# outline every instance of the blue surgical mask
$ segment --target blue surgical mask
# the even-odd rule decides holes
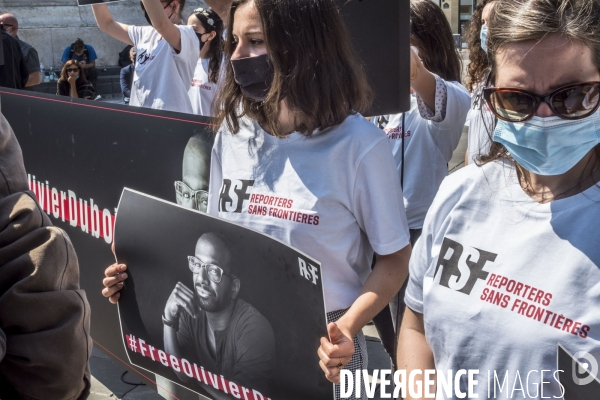
[[[483,24],[480,31],[481,49],[482,47],[483,51],[487,53],[487,44],[488,30],[488,26],[484,24],[484,26]]]
[[[578,120],[565,120],[558,117],[549,117],[543,118],[534,116],[526,122],[512,123],[498,120],[493,136],[494,141],[503,144],[517,163],[527,170],[535,174],[547,176],[564,174],[572,168],[593,148],[600,143],[600,113],[596,112],[591,116]]]

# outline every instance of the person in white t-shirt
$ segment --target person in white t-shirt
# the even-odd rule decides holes
[[[212,153],[208,212],[267,234],[321,261],[329,338],[322,338],[318,352],[321,367],[330,381],[338,384],[343,367],[353,371],[367,368],[366,343],[361,330],[391,299],[405,281],[411,246],[400,184],[387,136],[358,113],[369,106],[370,93],[365,74],[356,57],[335,0],[237,0],[232,3],[225,49],[231,60],[226,66],[226,77],[216,98],[218,120],[222,122]],[[113,265],[106,270],[104,295],[114,302],[118,299],[125,266]],[[375,267],[371,270],[374,251],[377,255]],[[336,384],[336,397],[340,398],[340,387]]]
[[[484,165],[470,165],[445,179],[426,218],[421,239],[416,244],[410,264],[410,276],[405,301],[407,306],[399,337],[398,362],[408,375],[415,370],[436,369],[454,378],[459,370],[477,370],[469,388],[467,376],[457,378],[458,388],[449,393],[438,386],[437,399],[456,399],[462,393],[471,398],[562,398],[572,376],[557,372],[557,344],[561,345],[587,365],[593,375],[599,372],[590,360],[600,361],[600,120],[600,1],[503,0],[496,3],[490,18],[488,48],[493,67],[489,86],[482,91],[487,104],[498,119],[492,134],[494,142]]]
[[[448,21],[440,7],[430,0],[410,0],[411,34],[411,108],[406,113],[374,117],[370,120],[386,133],[392,147],[398,174],[402,182],[405,207],[413,246],[420,235],[425,216],[442,181],[448,172],[448,164],[460,139],[469,105],[469,93],[460,83],[461,63]],[[373,320],[387,352],[394,361],[397,321],[402,319],[403,308],[403,290],[398,297]]]
[[[106,4],[96,4],[92,7],[99,29],[126,44],[133,45],[136,50],[136,65],[129,105],[187,113],[192,113],[192,107],[188,92],[199,56],[200,48],[200,40],[193,27],[180,25],[182,11],[186,0],[142,0],[141,5],[148,21],[153,26],[131,26],[117,22],[113,18]]]
[[[469,92],[460,84],[461,72],[461,61],[452,34],[450,26],[441,8],[431,0],[410,0],[411,34],[411,89],[412,95],[411,108],[407,113],[382,116],[372,118],[373,123],[380,127],[385,131],[392,146],[398,172],[403,182],[404,201],[413,245],[420,234],[425,215],[440,185],[448,170],[447,166],[460,139],[469,107]],[[404,130],[402,126],[404,118]]]
[[[193,113],[199,115],[210,116],[214,115],[212,104],[217,88],[218,79],[220,74],[220,68],[223,58],[223,35],[224,25],[222,20],[216,12],[210,9],[198,8],[193,11],[188,20],[188,25],[193,26],[200,39],[200,57],[197,63],[189,92]]]
[[[476,162],[481,155],[486,155],[489,151],[491,140],[488,133],[495,124],[495,117],[486,104],[482,96],[482,91],[491,66],[487,51],[488,23],[491,11],[496,0],[483,0],[478,3],[470,23],[468,35],[469,59],[467,78],[467,88],[472,94],[471,107],[467,116],[466,126],[468,127],[468,147],[465,156],[465,165]]]

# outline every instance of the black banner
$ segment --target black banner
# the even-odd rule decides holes
[[[119,204],[119,214],[115,227],[115,251],[119,262],[127,265],[129,276],[118,303],[124,343],[130,360],[133,364],[165,378],[160,385],[162,390],[179,397],[177,384],[214,399],[246,398],[250,400],[283,399],[289,400],[328,399],[333,398],[333,385],[326,380],[318,364],[317,350],[320,338],[327,335],[320,264],[304,254],[268,236],[214,217],[126,189]]]
[[[210,143],[215,139],[209,119],[204,117],[54,96],[1,88],[2,112],[12,127],[21,146],[31,188],[55,225],[65,230],[71,238],[79,258],[81,287],[85,289],[92,309],[91,333],[97,347],[142,378],[150,387],[155,387],[155,376],[129,365],[120,333],[117,308],[101,295],[104,269],[115,261],[110,244],[114,236],[113,223],[123,187],[129,187],[168,201],[177,201],[175,181],[186,182],[194,190],[208,188],[208,167],[196,176],[183,177],[184,154],[187,149],[191,157],[185,158],[194,170],[200,171],[199,165],[209,165]]]
[[[65,230],[71,238],[79,259],[81,287],[85,289],[92,309],[92,336],[96,346],[134,372],[150,386],[155,388],[157,376],[130,365],[123,345],[125,340],[120,333],[117,308],[101,295],[104,269],[115,261],[110,245],[114,237],[114,221],[120,196],[124,186],[193,209],[203,209],[202,192],[208,189],[210,154],[215,135],[210,120],[206,117],[40,94],[1,88],[2,112],[9,122],[21,146],[30,187],[55,225]],[[322,337],[327,333],[323,305],[316,305],[320,312],[312,316],[309,325],[306,318],[298,320],[307,327],[283,333],[291,343],[298,343],[307,354],[305,360],[312,359],[308,364],[289,357],[289,349],[278,342],[277,347],[283,346],[277,360],[277,368],[282,373],[281,382],[295,386],[320,393],[331,393],[332,386],[318,369],[318,340],[313,344],[316,330]],[[179,399],[197,399],[198,395],[187,390],[176,394]],[[155,291],[147,290],[145,301],[151,303],[160,298]],[[262,300],[257,300],[262,313],[267,304]],[[286,381],[284,376],[298,376],[298,381]],[[330,398],[314,394],[298,398]],[[273,329],[281,323],[276,317]],[[280,297],[281,304],[290,304]],[[313,332],[306,337],[306,328]],[[254,247],[255,254],[263,254]],[[273,293],[281,293],[273,287]],[[265,296],[272,301],[276,298]]]

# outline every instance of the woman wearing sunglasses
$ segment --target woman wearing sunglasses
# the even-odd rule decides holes
[[[408,307],[402,324],[398,354],[400,368],[449,370],[480,369],[472,392],[489,399],[487,388],[494,385],[494,370],[502,382],[507,376],[508,388],[523,388],[530,398],[562,398],[563,390],[557,379],[557,343],[561,344],[572,354],[585,354],[600,361],[600,155],[600,0],[501,0],[493,8],[489,26],[488,50],[492,63],[492,71],[483,97],[498,121],[491,134],[494,142],[482,165],[471,165],[445,179],[426,219],[422,236],[415,248],[410,264],[410,277],[405,300]],[[460,388],[467,392],[465,377]]]
[[[136,63],[129,105],[187,113],[192,113],[192,105],[188,93],[199,56],[200,46],[198,35],[191,26],[181,25],[181,15],[186,0],[142,0],[140,3],[150,26],[132,26],[116,22],[113,18],[106,4],[94,4],[92,7],[99,29],[127,45],[133,45],[136,50]]]
[[[62,69],[59,80],[57,82],[57,95],[64,96],[69,96],[73,98],[94,99],[95,93],[93,86],[87,81],[80,65],[76,60],[70,60],[65,63]]]

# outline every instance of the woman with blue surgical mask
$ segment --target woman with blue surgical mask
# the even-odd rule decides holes
[[[488,21],[496,0],[484,0],[478,3],[470,24],[467,39],[469,51],[469,63],[467,71],[466,85],[471,94],[471,107],[467,116],[467,120],[465,124],[468,128],[468,148],[465,157],[465,165],[476,161],[481,154],[487,154],[491,140],[487,134],[488,128],[494,124],[494,116],[485,104],[482,95],[483,86],[491,64],[487,51],[487,40],[489,35]]]
[[[478,369],[477,384],[468,397],[488,398],[488,385],[493,386],[493,371],[498,372],[509,388],[519,387],[533,398],[562,398],[565,388],[558,382],[557,361],[557,343],[561,344],[569,353],[600,361],[600,113],[600,0],[503,0],[495,5],[489,24],[488,50],[493,67],[482,95],[498,122],[489,132],[494,141],[488,154],[480,158],[482,165],[471,165],[448,177],[444,182],[426,218],[421,238],[415,247],[410,263],[410,276],[405,299],[407,306],[400,334],[398,354],[399,365],[410,370],[423,369],[451,370]],[[589,364],[591,372],[597,375],[597,369]]]

